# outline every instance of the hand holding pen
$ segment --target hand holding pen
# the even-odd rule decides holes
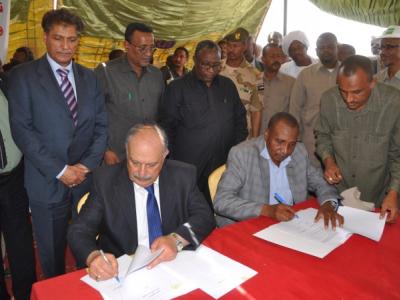
[[[106,279],[115,278],[119,283],[118,272],[118,263],[115,257],[111,254],[106,254],[101,250],[96,253],[100,253],[100,255],[95,256],[89,264],[88,262],[88,268],[89,266],[88,272],[91,277],[97,281],[108,280]]]
[[[274,193],[274,197],[275,199],[279,204],[275,206],[274,207],[274,211],[275,219],[279,220],[280,221],[288,221],[292,219],[294,217],[298,218],[298,216],[295,211],[289,204],[287,200],[277,193]]]
[[[113,265],[109,259],[108,259],[103,251],[104,250],[100,250],[101,255],[105,262],[111,267],[113,267]],[[117,274],[113,277],[118,281],[116,282],[120,282],[118,275],[118,269],[117,269],[115,274]],[[115,260],[115,257],[114,258]]]

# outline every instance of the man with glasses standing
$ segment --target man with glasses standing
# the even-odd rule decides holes
[[[101,84],[103,92],[105,96],[106,108],[108,115],[108,139],[107,148],[103,159],[108,166],[119,162],[125,158],[125,137],[129,129],[133,126],[139,123],[145,123],[157,121],[160,100],[164,89],[164,83],[161,71],[150,64],[155,48],[153,30],[147,25],[140,23],[132,23],[127,26],[125,33],[125,42],[126,54],[119,58],[99,65],[96,69],[95,72]]]
[[[196,48],[194,58],[195,65],[193,70],[184,76],[170,83],[166,91],[161,111],[161,123],[166,130],[170,143],[169,149],[171,158],[193,164],[197,167],[198,186],[212,205],[207,182],[212,171],[226,162],[227,156],[231,147],[244,140],[248,134],[246,123],[246,112],[233,82],[226,77],[218,75],[221,68],[221,51],[217,44],[208,40],[200,41]]]
[[[384,69],[379,72],[376,76],[377,81],[385,83],[400,89],[400,26],[393,25],[388,27],[380,37],[380,54],[381,60],[385,67]]]

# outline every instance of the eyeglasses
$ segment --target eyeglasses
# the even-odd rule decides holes
[[[398,45],[386,44],[382,45],[378,48],[381,50],[389,50],[389,51],[400,47],[400,45]]]
[[[129,44],[137,49],[140,54],[143,54],[141,55],[148,53],[146,52],[150,52],[152,53],[157,49],[154,45],[148,46],[142,45],[144,46],[137,46],[132,43],[129,42]]]
[[[206,70],[209,70],[216,71],[220,70],[221,66],[222,66],[221,63],[216,63],[212,64],[206,63],[199,63],[200,67]]]

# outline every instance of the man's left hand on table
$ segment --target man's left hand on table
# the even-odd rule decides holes
[[[316,222],[323,218],[324,221],[324,225],[326,229],[329,227],[329,223],[331,223],[332,229],[336,229],[336,226],[342,227],[344,222],[344,217],[339,214],[335,211],[334,207],[331,202],[332,201],[327,201],[321,205],[315,218]]]
[[[164,249],[162,253],[153,261],[148,265],[149,270],[150,269],[154,267],[160,263],[165,261],[169,261],[175,259],[176,256],[178,251],[176,245],[175,238],[169,235],[165,236],[162,236],[156,239],[155,239],[150,248],[151,251],[154,252],[162,248]]]

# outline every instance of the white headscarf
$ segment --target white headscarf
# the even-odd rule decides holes
[[[286,55],[289,55],[288,51],[290,46],[292,43],[292,42],[296,40],[300,42],[308,48],[309,46],[309,42],[304,32],[300,31],[293,31],[289,33],[283,38],[282,47],[283,50]]]

